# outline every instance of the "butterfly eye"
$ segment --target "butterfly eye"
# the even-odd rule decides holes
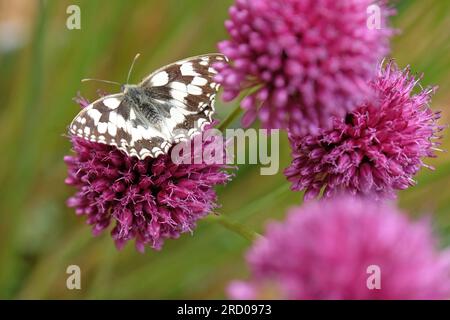
[[[120,87],[121,92],[124,92],[126,87],[125,84],[122,84]]]

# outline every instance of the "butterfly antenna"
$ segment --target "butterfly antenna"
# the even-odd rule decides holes
[[[115,84],[121,86],[121,84],[117,82],[113,81],[99,79],[91,78],[84,78],[86,79],[82,79],[81,82],[94,81],[107,83],[111,84]]]
[[[133,60],[128,73],[126,84],[130,83],[129,82],[130,77],[135,63],[136,61],[140,56],[139,52],[138,55],[137,53]]]

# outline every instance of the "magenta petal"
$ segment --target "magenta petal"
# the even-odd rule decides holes
[[[440,251],[431,226],[427,221],[412,221],[395,207],[370,200],[341,194],[339,198],[310,202],[290,210],[285,221],[268,224],[264,236],[256,241],[246,255],[251,275],[248,281],[234,281],[229,284],[227,292],[229,297],[235,299],[352,299],[360,300],[373,299],[448,299],[450,295],[450,250]],[[376,277],[381,280],[377,288]]]
[[[252,104],[256,106],[255,110],[263,114],[258,116],[264,128],[279,129],[288,129],[299,134],[316,133],[320,128],[328,130],[331,126],[329,119],[333,116],[344,116],[346,112],[354,110],[363,99],[371,96],[371,88],[368,82],[375,74],[375,65],[389,53],[389,39],[395,32],[389,27],[388,18],[395,13],[388,8],[387,0],[376,1],[380,7],[381,29],[371,30],[367,27],[367,8],[373,4],[373,0],[351,1],[351,5],[334,0],[253,0],[236,0],[229,10],[229,19],[224,23],[230,39],[218,43],[218,49],[230,59],[230,64],[218,66],[216,80],[223,86],[224,92],[221,99],[228,101],[236,98],[241,93],[248,94],[249,90],[254,89],[264,93]],[[263,104],[267,104],[268,112],[258,107]],[[257,118],[248,116],[247,122]]]
[[[249,110],[245,112],[241,120],[241,123],[244,128],[248,128],[254,121],[257,115],[257,112],[254,110]]]
[[[434,140],[439,138],[440,127],[437,123],[440,114],[429,108],[432,90],[422,88],[415,94],[415,87],[419,82],[409,74],[409,70],[399,70],[395,64],[391,62],[384,66],[380,66],[378,74],[370,83],[377,98],[365,101],[355,110],[342,118],[334,116],[330,130],[321,130],[316,134],[301,135],[297,132],[290,131],[289,135],[293,159],[291,164],[285,172],[286,177],[292,184],[292,189],[299,191],[306,190],[305,199],[314,198],[320,189],[326,189],[322,197],[331,197],[343,190],[353,194],[365,194],[375,199],[396,198],[396,190],[403,190],[413,185],[414,176],[424,165],[424,158],[434,156]]]
[[[178,238],[180,233],[193,231],[197,221],[213,211],[217,206],[217,196],[214,190],[214,186],[225,184],[231,179],[231,174],[226,171],[230,168],[225,164],[173,164],[170,155],[162,155],[157,158],[147,158],[143,160],[128,156],[114,147],[95,143],[76,137],[71,137],[74,154],[64,158],[68,168],[68,176],[65,181],[77,190],[76,194],[67,200],[67,206],[75,208],[76,214],[85,216],[88,224],[92,225],[94,236],[102,233],[110,224],[114,225],[111,234],[119,250],[129,241],[135,239],[137,251],[144,252],[145,246],[149,246],[156,250],[161,249],[165,239]],[[203,148],[216,141],[212,139],[203,139]]]

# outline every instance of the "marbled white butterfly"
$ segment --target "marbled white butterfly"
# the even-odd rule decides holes
[[[130,156],[135,156],[141,159],[148,157],[156,157],[161,154],[166,154],[173,144],[188,139],[212,122],[212,116],[214,112],[214,101],[219,85],[213,79],[216,73],[212,66],[216,62],[225,61],[226,57],[221,54],[207,54],[182,60],[163,67],[152,73],[137,85],[124,85],[121,93],[104,96],[84,108],[74,119],[69,128],[71,134],[91,141],[115,146]]]

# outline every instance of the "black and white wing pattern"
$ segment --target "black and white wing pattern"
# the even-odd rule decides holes
[[[72,122],[69,128],[71,134],[93,142],[106,144],[114,146],[123,151],[130,156],[135,156],[140,159],[144,159],[148,156],[154,157],[167,152],[171,145],[171,137],[169,133],[158,125],[149,123],[128,101],[125,94],[120,93],[106,96],[99,99],[82,109]]]
[[[174,142],[188,139],[212,122],[212,116],[215,110],[214,108],[215,96],[221,84],[214,82],[214,77],[217,73],[213,67],[214,63],[227,61],[226,55],[218,54],[207,54],[181,60],[166,66],[154,72],[143,80],[139,85],[144,88],[151,88],[151,90],[154,101],[161,104],[161,109],[170,109],[171,113],[175,114],[179,118],[172,121],[166,118],[169,131],[173,133],[174,138]]]
[[[110,95],[100,98],[83,109],[72,122],[69,128],[71,134],[93,142],[102,143],[114,146],[123,151],[130,156],[135,156],[141,159],[148,157],[156,157],[162,154],[166,154],[174,143],[188,139],[202,130],[204,126],[211,123],[214,110],[214,99],[219,86],[213,79],[216,72],[211,65],[217,62],[226,60],[225,56],[218,54],[209,54],[182,60],[164,67],[154,72],[147,77],[137,86],[131,86],[122,93]]]

